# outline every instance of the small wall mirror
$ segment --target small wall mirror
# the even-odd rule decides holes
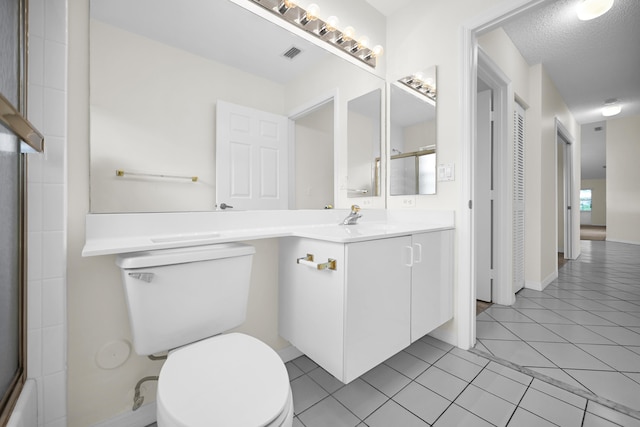
[[[380,166],[378,160],[381,154],[381,115],[382,93],[381,89],[376,89],[349,101],[348,106],[348,185],[347,194],[349,198],[380,196]]]
[[[408,76],[393,82],[390,87],[390,195],[436,194],[436,142],[437,138],[436,125],[436,67],[434,66],[424,71]]]

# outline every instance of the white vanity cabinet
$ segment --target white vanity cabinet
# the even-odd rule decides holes
[[[406,347],[417,337],[422,336],[451,318],[451,230],[445,230],[349,243],[339,243],[300,237],[282,238],[280,243],[279,334],[341,381],[348,383]],[[329,259],[335,260],[335,270],[329,269],[318,270],[314,265],[327,263]],[[309,255],[313,255],[313,262],[303,260]]]

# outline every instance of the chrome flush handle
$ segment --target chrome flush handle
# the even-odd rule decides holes
[[[150,283],[152,282],[154,277],[154,273],[146,272],[132,272],[128,273],[129,276],[134,278],[145,282]]]

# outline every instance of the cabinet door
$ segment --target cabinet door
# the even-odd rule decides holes
[[[411,321],[411,343],[445,323],[453,317],[453,230],[445,230],[446,231],[431,232],[414,235],[412,240],[414,261],[412,270]]]
[[[343,244],[300,238],[281,238],[280,242],[279,271],[279,334],[338,379],[343,379],[344,363],[344,283],[345,261]],[[314,254],[314,262],[326,262],[328,258],[337,259],[337,270],[318,270],[296,262],[297,258],[304,257],[308,254]]]
[[[346,274],[345,349],[345,382],[349,382],[398,352],[410,344],[410,303],[411,257],[411,237],[401,237],[346,244],[345,254],[348,267]]]

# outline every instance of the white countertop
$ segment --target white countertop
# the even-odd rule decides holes
[[[92,256],[191,246],[284,237],[302,237],[340,243],[357,242],[454,228],[454,215],[452,211],[382,210],[362,211],[363,217],[354,225],[338,225],[350,211],[344,210],[292,211],[201,212],[130,214],[89,214],[86,218],[86,240],[82,256]]]

